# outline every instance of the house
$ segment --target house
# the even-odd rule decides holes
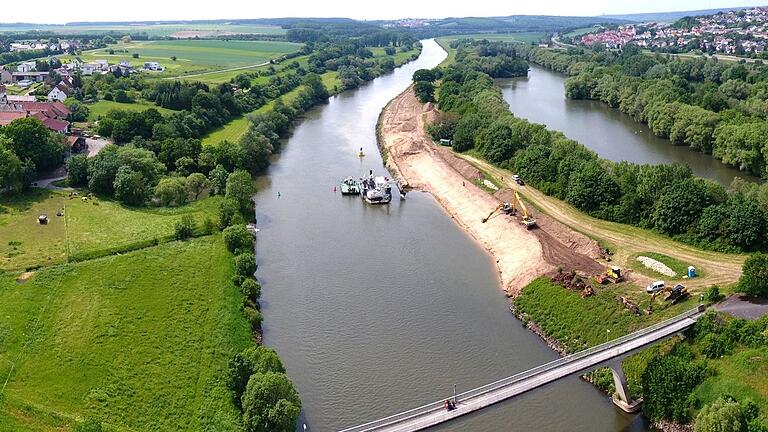
[[[27,117],[26,113],[22,112],[6,112],[0,111],[0,126],[5,126],[9,124],[14,120]]]
[[[49,102],[58,101],[63,102],[69,97],[71,93],[71,89],[62,81],[58,84],[48,93],[47,98]]]
[[[17,66],[17,72],[21,72],[23,73],[30,72],[34,72],[36,69],[36,63],[34,62],[23,62]]]
[[[31,71],[33,72],[12,72],[13,82],[27,81],[36,82],[43,82],[48,76],[50,72],[37,72]]]
[[[92,64],[100,71],[109,71],[109,64],[107,60],[95,60],[95,61],[90,64]]]
[[[60,134],[64,134],[68,133],[69,129],[69,122],[53,118],[47,118],[41,122],[49,129]]]
[[[85,64],[80,67],[81,73],[81,74],[85,76],[89,76],[93,75],[94,71],[97,70],[97,66],[93,64],[89,63],[90,64]]]
[[[165,69],[157,62],[145,62],[144,64],[144,68],[145,70],[156,71],[162,71]]]
[[[79,153],[87,148],[86,142],[84,137],[76,135],[71,135],[67,137],[67,143],[72,153]]]
[[[12,73],[3,66],[0,66],[0,84],[5,84],[10,83],[13,81],[13,77]]]

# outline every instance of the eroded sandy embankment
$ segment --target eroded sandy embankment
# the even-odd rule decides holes
[[[431,193],[451,216],[495,258],[503,288],[511,296],[515,295],[534,278],[552,271],[558,266],[588,273],[600,270],[601,266],[593,259],[599,252],[599,247],[595,242],[555,221],[542,215],[536,215],[540,229],[528,231],[521,225],[516,217],[497,216],[484,223],[480,220],[502,201],[510,201],[509,189],[501,190],[493,197],[471,181],[481,177],[480,172],[467,162],[454,156],[450,150],[434,145],[424,130],[426,118],[434,114],[434,106],[420,103],[410,88],[390,102],[381,115],[378,134],[379,144],[388,154],[387,166],[399,180],[411,188]]]

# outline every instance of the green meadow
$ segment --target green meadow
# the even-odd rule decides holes
[[[220,197],[204,198],[179,207],[163,208],[148,207],[130,208],[109,199],[96,198],[84,201],[80,197],[70,198],[63,192],[36,189],[32,192],[16,198],[1,197],[0,203],[0,270],[19,271],[35,267],[46,266],[150,246],[171,240],[175,223],[185,214],[193,215],[199,222],[208,217],[215,219]],[[45,225],[38,224],[37,219],[40,214],[47,214],[50,222]],[[57,211],[63,211],[63,217],[56,216]]]
[[[227,364],[232,355],[252,343],[249,325],[240,311],[242,296],[230,280],[233,274],[232,257],[226,250],[220,234],[181,242],[173,242],[122,255],[40,269],[22,285],[9,275],[0,275],[0,382],[8,381],[0,396],[0,430],[69,430],[74,422],[93,417],[100,419],[109,430],[129,431],[138,430],[170,431],[189,430],[239,431],[240,414],[231,401],[225,381]]]
[[[175,111],[158,106],[153,103],[142,101],[137,101],[130,103],[121,103],[112,101],[100,100],[97,103],[85,105],[90,109],[88,120],[94,122],[111,110],[118,110],[140,112],[153,108],[157,110],[162,114],[170,114]]]

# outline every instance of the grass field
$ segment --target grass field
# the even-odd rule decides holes
[[[72,420],[96,416],[113,430],[146,430],[163,431],[196,430],[239,431],[239,414],[232,404],[224,380],[227,363],[233,354],[251,343],[250,328],[239,309],[242,302],[239,292],[231,283],[232,259],[218,234],[183,242],[174,242],[124,255],[43,269],[22,285],[9,276],[0,276],[0,383],[9,378],[7,386],[0,396],[0,430],[67,430]]]
[[[93,122],[111,110],[119,110],[140,112],[148,109],[153,108],[164,114],[170,114],[174,112],[173,110],[167,109],[145,101],[136,101],[132,103],[122,103],[111,101],[101,100],[95,103],[86,106],[90,109],[88,120]]]
[[[0,249],[0,269],[17,271],[32,267],[53,265],[65,262],[69,259],[81,260],[86,257],[95,256],[152,245],[155,238],[158,243],[167,241],[173,233],[173,225],[185,214],[190,214],[199,220],[209,216],[215,220],[219,197],[205,198],[180,207],[170,208],[127,208],[114,201],[98,198],[85,203],[79,198],[69,200],[64,193],[38,189],[19,198],[0,198]],[[50,222],[46,225],[37,224],[37,217],[42,213],[48,214]],[[56,217],[56,212],[64,208],[64,217]]]
[[[166,68],[165,72],[153,73],[149,76],[164,77],[181,76],[260,64],[272,59],[298,50],[303,44],[278,41],[204,40],[163,40],[159,41],[140,41],[111,45],[107,48],[87,51],[78,56],[84,63],[102,59],[116,64],[124,59],[140,69],[145,61],[156,61]],[[76,56],[62,56],[62,61],[69,61]],[[135,59],[131,56],[137,52],[141,58]],[[114,54],[109,54],[109,49],[114,50]],[[176,61],[170,60],[173,56],[177,57]]]
[[[150,36],[157,37],[192,37],[196,35],[203,37],[225,36],[229,34],[249,34],[278,35],[285,34],[285,30],[278,26],[251,24],[213,24],[192,23],[188,24],[167,24],[145,25],[92,25],[72,26],[50,25],[0,25],[0,33],[14,31],[28,31],[32,30],[47,31],[63,34],[94,34],[98,35],[111,32],[124,33],[145,33]]]
[[[519,33],[498,34],[496,33],[480,33],[463,35],[459,35],[442,38],[441,39],[451,40],[462,39],[485,39],[491,41],[515,42],[528,44],[537,42],[546,35],[541,32],[521,32]]]
[[[576,37],[593,32],[597,31],[597,28],[593,26],[589,26],[591,27],[587,27],[579,28],[564,34],[561,36],[568,37]]]

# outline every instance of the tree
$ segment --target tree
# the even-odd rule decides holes
[[[5,189],[14,190],[19,189],[22,185],[22,163],[18,156],[8,147],[9,141],[0,135],[0,191]]]
[[[74,122],[83,122],[87,120],[90,112],[90,109],[86,105],[74,98],[68,98],[65,102],[71,113],[69,119]]]
[[[419,101],[423,103],[435,101],[434,94],[434,86],[431,82],[423,81],[417,81],[414,85],[414,91]]]
[[[115,193],[115,197],[122,202],[129,205],[141,205],[145,203],[149,196],[149,187],[145,178],[141,173],[133,170],[127,165],[123,165],[118,169],[113,186]]]
[[[33,162],[38,172],[44,172],[59,166],[63,160],[65,149],[62,137],[49,131],[40,120],[34,117],[14,120],[2,129],[2,133],[10,140],[10,144],[6,143],[22,162],[28,159]]]
[[[233,393],[235,400],[239,403],[251,376],[255,373],[266,373],[270,372],[279,373],[284,373],[285,369],[277,353],[272,349],[261,345],[250,347],[235,355],[229,363],[228,370],[228,386]]]
[[[159,200],[162,205],[167,206],[173,203],[177,205],[186,203],[189,193],[186,183],[182,178],[176,177],[167,177],[160,180],[154,191],[155,195]]]
[[[226,246],[229,251],[238,254],[245,251],[251,251],[253,247],[253,238],[251,234],[248,230],[245,225],[239,224],[226,227],[223,231],[223,238]]]
[[[269,372],[265,373],[254,373],[249,380],[242,398],[243,416],[243,422],[247,432],[293,432],[296,427],[296,422],[300,413],[301,403],[298,394],[289,378],[283,373]]]
[[[114,182],[118,170],[122,165],[122,161],[118,153],[118,147],[114,145],[107,145],[95,156],[89,160],[88,173],[88,187],[91,191],[108,195],[112,195],[114,191]]]
[[[703,408],[696,417],[694,428],[694,432],[740,432],[745,430],[744,416],[741,407],[738,402],[726,399],[721,397]]]
[[[680,182],[673,183],[664,188],[654,207],[654,212],[652,216],[654,227],[667,234],[678,234],[686,232],[699,218],[707,204],[705,192],[701,184],[693,179],[687,179]]]
[[[86,155],[77,155],[69,158],[66,163],[68,180],[70,185],[75,187],[88,185],[88,161]]]
[[[603,206],[611,205],[615,202],[620,193],[618,186],[615,181],[609,174],[605,168],[596,161],[591,161],[582,165],[580,169],[573,173],[570,177],[567,188],[566,200],[575,206],[580,209],[589,211],[596,210]]]
[[[690,359],[686,359],[673,355],[667,355],[650,361],[641,377],[644,401],[643,411],[652,420],[668,419],[678,422],[687,422],[690,418],[691,401],[689,397],[703,378],[705,368],[696,363],[692,363]]]
[[[229,198],[224,198],[221,202],[218,209],[219,219],[219,228],[223,230],[230,226],[244,224],[245,220],[240,213],[239,204],[236,200]]]
[[[258,301],[261,295],[261,288],[260,284],[253,279],[249,278],[244,280],[240,287],[241,292],[243,296],[250,300],[254,301]]]
[[[756,253],[749,256],[745,261],[743,265],[742,274],[739,280],[739,289],[750,297],[768,297],[768,254]]]
[[[209,174],[208,179],[210,184],[211,190],[211,195],[220,195],[225,193],[227,179],[229,174],[225,168],[219,163]]]
[[[255,192],[255,188],[251,176],[248,172],[241,170],[236,170],[228,176],[226,186],[226,197],[233,199],[238,203],[239,208],[242,213],[253,212],[253,203],[252,198]]]
[[[204,174],[200,173],[192,173],[187,177],[186,181],[190,190],[194,195],[196,201],[199,197],[199,196],[205,189],[208,185],[208,180]]]
[[[234,257],[234,266],[236,274],[241,276],[248,277],[252,277],[255,272],[257,268],[254,252],[244,252]]]
[[[424,82],[434,82],[436,78],[435,72],[430,69],[419,69],[413,73],[412,80],[415,82],[423,81]]]

